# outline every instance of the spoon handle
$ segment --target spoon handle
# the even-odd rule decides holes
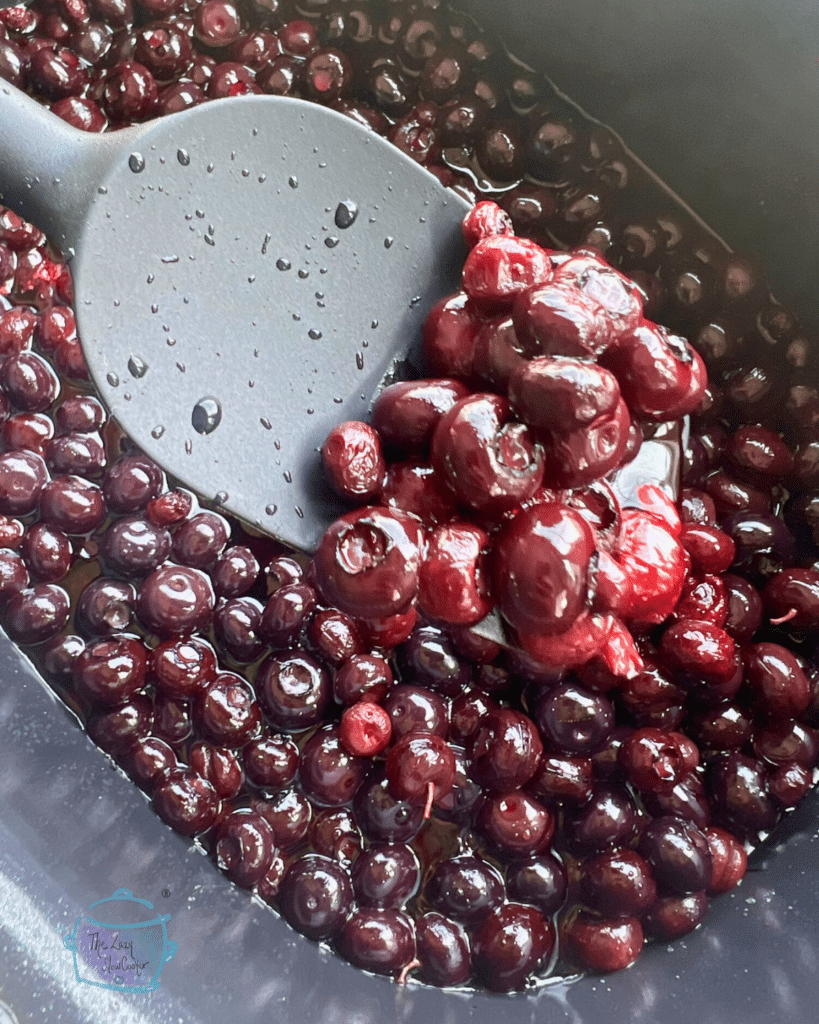
[[[68,257],[72,256],[87,210],[97,186],[126,140],[114,138],[120,133],[101,135],[77,130],[8,82],[0,82],[0,200],[25,219],[37,225]]]

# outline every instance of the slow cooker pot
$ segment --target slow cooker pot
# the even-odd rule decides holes
[[[509,996],[442,991],[365,976],[293,932],[267,908],[223,879],[198,849],[168,831],[134,788],[88,740],[17,649],[2,636],[0,643],[0,932],[0,1021],[182,1024],[281,1022],[285,1024],[412,1024],[433,1019],[452,1024],[482,1024],[502,1015],[512,1024],[538,1019],[581,1024],[615,1021],[807,1024],[814,1020],[819,992],[819,797],[811,795],[752,858],[751,869],[738,890],[715,901],[703,927],[669,947],[655,943],[625,973],[557,982],[536,992]],[[806,0],[678,0],[672,5],[643,0],[587,0],[582,4],[517,0],[511,6],[464,0],[463,6],[590,113],[616,129],[631,148],[733,247],[757,252],[765,259],[775,291],[808,323],[819,319],[819,302],[813,284],[818,245],[812,232],[819,219],[819,80],[816,75],[819,16]],[[178,948],[152,992],[99,988],[75,972],[73,951],[62,942],[95,904],[119,888],[150,904]]]

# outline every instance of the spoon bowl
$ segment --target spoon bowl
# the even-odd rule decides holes
[[[88,135],[70,127],[8,84],[0,88],[0,129],[6,138],[0,169],[2,200],[46,231],[70,258],[75,285],[78,331],[95,386],[124,431],[175,479],[249,524],[298,549],[313,551],[327,525],[342,511],[322,480],[319,450],[329,430],[341,420],[366,419],[372,399],[386,379],[417,375],[417,340],[430,305],[457,288],[465,252],[460,225],[469,204],[385,140],[340,113],[300,100],[262,95],[226,99],[107,135]]]

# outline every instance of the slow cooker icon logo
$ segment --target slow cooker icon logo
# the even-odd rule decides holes
[[[73,930],[64,936],[64,944],[73,954],[76,979],[80,982],[102,988],[134,992],[151,992],[159,986],[159,976],[164,965],[177,951],[176,943],[168,939],[166,926],[171,914],[153,914],[153,903],[135,897],[128,889],[118,889],[109,897],[91,904],[85,913],[78,918]]]

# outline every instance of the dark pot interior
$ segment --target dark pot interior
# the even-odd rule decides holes
[[[0,852],[0,1020],[51,1022],[107,1021],[198,1024],[276,1022],[283,1024],[412,1024],[433,1019],[450,1024],[487,1023],[501,1014],[512,1024],[536,1019],[581,1024],[630,1020],[655,1024],[805,1022],[816,1019],[819,948],[819,802],[814,794],[778,829],[737,891],[715,901],[704,926],[672,947],[654,945],[626,973],[548,986],[537,993],[503,997],[406,987],[363,975],[294,933],[264,907],[223,879],[206,859],[162,825],[133,786],[95,749],[13,646],[0,637]],[[813,279],[818,247],[812,229],[819,220],[819,87],[814,59],[819,33],[815,6],[803,0],[678,0],[673,5],[649,0],[588,0],[580,4],[517,0],[511,5],[465,0],[464,6],[507,39],[511,50],[546,72],[573,100],[618,131],[630,147],[733,247],[762,254],[777,294],[809,322],[819,315]],[[180,947],[152,994],[120,994],[79,984],[62,941],[86,906],[124,886],[172,916],[167,933]]]

